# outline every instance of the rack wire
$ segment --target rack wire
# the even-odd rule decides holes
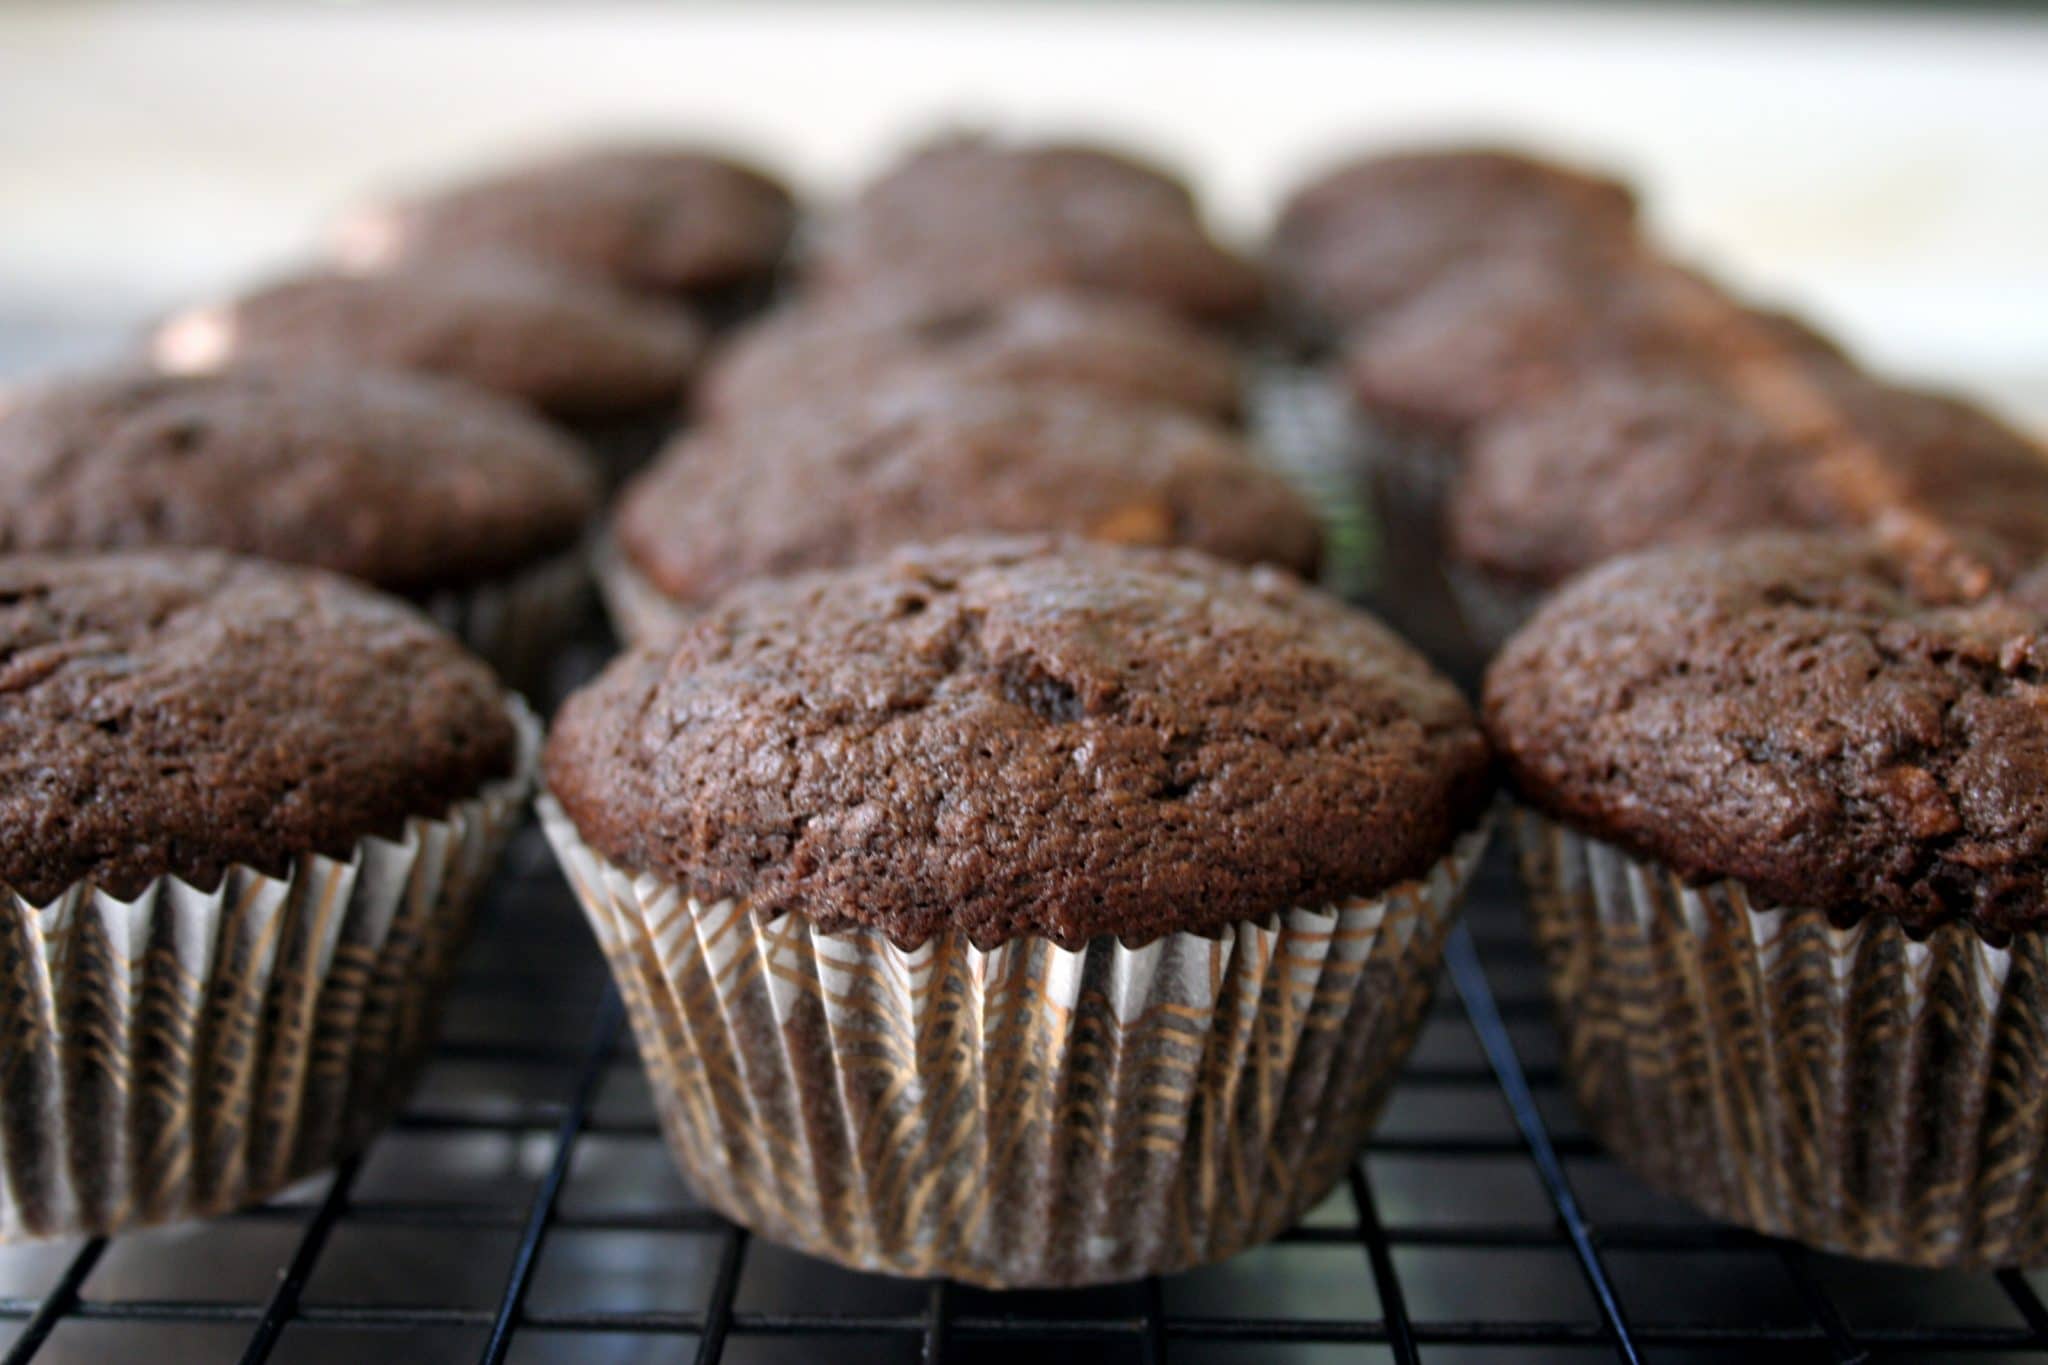
[[[668,1160],[607,973],[536,831],[517,838],[450,995],[444,1035],[409,1108],[363,1155],[267,1204],[204,1225],[0,1250],[0,1344],[5,1363],[483,1361],[490,1365],[620,1365],[638,1361],[997,1362],[1060,1356],[1067,1362],[1356,1362],[2048,1361],[2048,1286],[2039,1275],[1913,1272],[1832,1258],[1711,1222],[1644,1188],[1590,1139],[1565,1096],[1540,968],[1500,852],[1481,869],[1420,1042],[1377,1131],[1337,1191],[1276,1243],[1190,1274],[1092,1290],[1007,1294],[858,1275],[751,1238],[696,1199]],[[1308,390],[1281,381],[1266,390],[1281,449],[1335,450]],[[1343,470],[1306,461],[1295,472],[1331,500]],[[1358,529],[1333,501],[1340,543]]]

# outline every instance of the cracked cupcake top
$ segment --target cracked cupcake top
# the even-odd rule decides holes
[[[44,380],[0,395],[0,552],[196,546],[315,565],[412,596],[504,575],[574,547],[598,507],[595,479],[581,450],[525,412],[473,390],[417,377],[357,370],[234,370],[207,376],[168,376],[123,367]]]
[[[1235,420],[1240,408],[1240,364],[1232,347],[1220,337],[1140,301],[1062,291],[1046,291],[962,306],[913,295],[783,309],[749,328],[716,355],[695,392],[699,412],[712,419],[806,400],[819,394],[915,379],[1071,388],[1178,408],[1224,421]]]
[[[112,894],[131,898],[160,874],[212,888],[231,863],[279,874],[302,852],[344,856],[364,836],[398,837],[408,817],[436,818],[514,768],[518,739],[501,688],[487,667],[412,609],[340,578],[212,553],[176,551],[109,555],[0,557],[0,885],[40,905],[85,877]]]
[[[597,283],[502,260],[431,261],[376,274],[313,272],[279,280],[222,303],[193,309],[167,320],[151,338],[151,358],[158,367],[174,373],[203,373],[248,363],[362,366],[433,374],[490,390],[554,417],[569,418],[677,403],[703,351],[703,330],[683,311],[638,299]]]
[[[801,912],[828,930],[870,926],[905,947],[954,930],[982,947],[1033,934],[1073,947],[1107,934],[1134,943],[1380,892],[1428,869],[1477,818],[1488,793],[1487,750],[1465,701],[1415,653],[1376,622],[1276,571],[1235,569],[1199,555],[1042,540],[969,539],[900,553],[878,565],[743,587],[697,615],[671,643],[627,653],[563,707],[545,755],[548,785],[585,840],[620,866],[672,880],[700,898],[746,897],[760,916]]]
[[[758,279],[772,271],[789,239],[797,216],[789,190],[763,172],[727,157],[691,147],[623,144],[588,147],[366,207],[349,217],[338,230],[337,255],[355,267],[384,268],[397,261],[493,255],[515,256],[639,292],[687,294]]]
[[[1495,661],[1486,681],[1486,723],[1521,795],[1544,813],[1699,879],[1734,878],[1776,903],[1826,908],[1841,923],[1884,912],[1917,929],[1962,917],[1995,935],[2048,918],[2048,582],[2038,574],[1983,593],[1944,583],[1865,538],[1780,534],[1655,552],[1602,565],[1557,595]]]
[[[898,546],[973,532],[1060,532],[1113,543],[1197,548],[1235,562],[1273,562],[1312,578],[1321,554],[1317,518],[1283,476],[1258,464],[1241,441],[1227,430],[1181,413],[1072,391],[914,382],[871,391],[849,390],[691,432],[626,489],[614,522],[616,538],[628,564],[659,591],[682,601],[702,601],[746,579],[862,563]]]

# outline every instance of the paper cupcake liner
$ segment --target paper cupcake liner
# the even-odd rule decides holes
[[[601,541],[594,555],[599,593],[616,636],[628,644],[658,640],[672,634],[688,616],[690,608],[667,596],[628,563],[615,539],[607,537]]]
[[[541,819],[614,971],[647,1067],[665,1135],[696,1190],[727,1216],[774,1240],[865,1270],[1002,1287],[1112,1282],[1218,1260],[1281,1233],[1338,1181],[1364,1138],[1426,1011],[1453,908],[1486,837],[1472,832],[1426,876],[1371,899],[1235,926],[1215,939],[1182,932],[1134,949],[1105,938],[1075,952],[1032,938],[985,951],[950,933],[906,951],[871,930],[822,934],[796,913],[762,923],[740,902],[699,903],[661,879],[624,872],[584,843],[558,806],[542,797]]]
[[[1469,565],[1450,560],[1445,566],[1445,576],[1464,628],[1476,648],[1487,658],[1498,652],[1528,621],[1547,597],[1546,592],[1483,572]]]
[[[399,840],[365,837],[344,860],[306,854],[281,878],[237,864],[211,892],[166,875],[127,902],[80,883],[41,907],[0,889],[0,1122],[0,1241],[96,1233],[213,1214],[261,1200],[364,1145],[401,1103],[432,1033],[441,987],[467,930],[474,900],[518,818],[533,777],[540,727],[523,705],[514,704],[521,754],[514,776],[493,782],[437,820],[409,819]]]
[[[488,663],[510,687],[530,697],[544,697],[556,659],[583,621],[589,603],[590,569],[588,548],[579,547],[539,562],[513,574],[474,585],[437,591],[419,603],[426,613]]]
[[[1981,1267],[2048,1262],[2048,935],[2028,933],[1996,947],[1959,922],[1914,940],[1894,918],[1869,915],[1851,928],[1835,928],[1823,910],[1762,904],[1731,881],[1689,887],[1671,871],[1524,811],[1515,817],[1531,910],[1558,1004],[1572,1085],[1600,1140],[1652,1184],[1729,1221],[1845,1254],[1933,1267]]]

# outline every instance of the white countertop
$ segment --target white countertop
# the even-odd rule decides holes
[[[1250,239],[1282,188],[1337,151],[1419,137],[1500,136],[1607,162],[1640,180],[1672,241],[1748,286],[1812,309],[1879,364],[1973,387],[2048,428],[2048,22],[2012,17],[1821,11],[1235,5],[861,7],[397,3],[288,9],[242,5],[23,4],[0,15],[0,322],[43,317],[113,324],[289,260],[350,194],[542,143],[610,130],[706,133],[753,149],[829,195],[921,131],[948,121],[1107,134],[1156,150],[1200,180],[1225,228]]]

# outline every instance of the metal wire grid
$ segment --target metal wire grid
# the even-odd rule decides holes
[[[1098,1290],[1009,1294],[856,1275],[752,1239],[697,1201],[669,1163],[601,961],[535,831],[516,842],[450,998],[447,1029],[410,1110],[359,1159],[269,1204],[199,1227],[0,1251],[0,1341],[7,1365],[99,1360],[242,1361],[478,1360],[489,1363],[694,1361],[1003,1361],[1059,1353],[1070,1361],[1309,1362],[2048,1360],[2048,1314],[2036,1276],[1912,1273],[1840,1260],[1708,1222],[1641,1187],[1587,1138],[1564,1095],[1537,962],[1499,851],[1480,873],[1465,921],[1450,940],[1444,987],[1379,1130],[1336,1193],[1277,1244],[1188,1275]],[[1312,402],[1281,384],[1282,418],[1315,424]],[[1336,469],[1297,469],[1312,486]]]

